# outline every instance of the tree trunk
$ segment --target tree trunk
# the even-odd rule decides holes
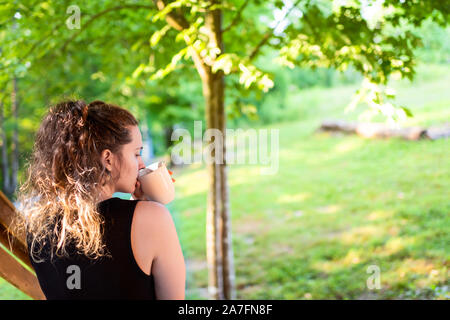
[[[210,296],[214,299],[235,299],[233,254],[232,245],[227,178],[226,155],[226,116],[224,107],[225,87],[224,75],[222,71],[214,73],[209,65],[203,65],[203,70],[199,72],[202,77],[203,93],[205,100],[206,129],[218,129],[222,134],[222,144],[215,143],[222,148],[219,159],[216,152],[213,148],[212,155],[213,163],[207,163],[209,182],[209,188],[207,204],[207,255],[209,275],[208,284]],[[223,52],[222,31],[222,12],[218,10],[206,12],[205,25],[209,38],[209,42]]]
[[[168,126],[170,127],[165,127],[164,130],[165,144],[167,149],[171,147],[173,143],[172,139],[171,139],[173,131],[174,131],[173,125]]]
[[[208,62],[193,47],[189,47],[194,64],[202,80],[203,93],[205,101],[205,112],[207,129],[216,129],[220,131],[223,142],[220,146],[221,159],[215,159],[216,150],[214,148],[211,156],[215,161],[207,163],[209,186],[207,205],[207,221],[206,232],[208,269],[209,273],[208,290],[213,299],[235,299],[233,255],[232,247],[227,179],[225,146],[226,142],[225,132],[226,124],[224,105],[224,96],[225,90],[224,75],[221,70],[213,74],[210,62],[215,60],[216,56],[210,58]],[[224,52],[222,37],[222,13],[220,9],[208,10],[205,14],[205,32],[208,36],[208,45],[220,49],[220,54]],[[179,31],[189,28],[189,24],[184,17],[175,12],[166,14],[166,20],[170,26]],[[153,0],[159,10],[164,10],[166,5],[164,0]],[[222,0],[211,0],[211,6],[220,5]],[[190,36],[184,35],[186,42],[190,42]],[[213,142],[217,147],[217,141]]]
[[[2,152],[2,166],[3,184],[2,188],[7,196],[10,196],[11,184],[10,185],[9,163],[8,159],[7,138],[5,130],[4,121],[4,106],[3,102],[0,102],[0,124],[1,136],[2,146],[1,144]]]

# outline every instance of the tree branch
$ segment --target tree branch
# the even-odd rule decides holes
[[[172,12],[169,12],[165,17],[167,23],[173,28],[178,31],[181,31],[190,27],[188,22],[185,17]],[[194,63],[199,74],[202,79],[206,76],[205,64],[202,58],[198,52],[192,47],[190,47],[189,50],[191,54]],[[154,0],[155,5],[156,5],[159,11],[163,10],[167,6],[163,0]],[[190,39],[185,35],[185,42],[188,43]]]
[[[62,47],[62,49],[63,53],[66,49],[67,45],[71,42],[90,24],[95,20],[101,16],[110,12],[119,10],[132,8],[139,9],[151,9],[155,8],[153,6],[145,5],[133,4],[129,4],[131,5],[123,5],[115,7],[109,8],[96,14],[89,19],[78,32],[74,34],[67,40],[65,42]]]
[[[165,17],[166,20],[169,25],[178,31],[185,30],[183,29],[187,29],[190,27],[188,22],[184,17],[173,12],[169,12]],[[155,5],[157,6],[158,10],[162,11],[166,6],[165,1],[161,0],[154,0]]]
[[[268,28],[270,29],[264,36],[259,43],[258,43],[249,56],[249,61],[253,60],[259,52],[261,48],[262,47],[266,44],[269,39],[273,36],[274,32],[280,24],[280,23],[286,19],[294,8],[299,4],[301,0],[297,0],[295,4],[291,7],[282,19],[280,19],[274,28]]]
[[[154,7],[147,5],[131,4],[129,5],[123,5],[115,7],[109,8],[93,16],[88,20],[84,26],[85,27],[91,23],[96,19],[101,16],[109,12],[114,11],[130,8],[134,8],[138,9],[142,8],[149,9],[154,9]],[[36,48],[53,35],[55,31],[63,27],[66,23],[65,21],[60,24],[54,26],[50,32],[40,40],[35,42],[23,57],[19,59],[19,63],[22,63]],[[67,40],[66,40],[61,49],[64,53],[68,44],[76,38],[81,33],[83,29],[81,29]],[[9,68],[5,66],[0,68],[0,71]]]
[[[224,29],[223,29],[222,33],[224,33],[228,31],[234,26],[238,23],[241,17],[241,15],[246,6],[248,5],[249,1],[250,0],[246,0],[241,6],[238,11],[236,15],[233,19],[231,23]]]

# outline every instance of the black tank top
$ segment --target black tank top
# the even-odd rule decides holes
[[[148,275],[141,270],[134,258],[131,246],[131,227],[135,206],[139,200],[126,200],[115,197],[103,201],[98,204],[98,209],[105,219],[103,230],[104,242],[111,257],[103,257],[96,260],[92,260],[83,255],[79,254],[69,245],[67,250],[71,255],[67,258],[59,258],[55,256],[50,261],[49,248],[46,244],[38,257],[45,261],[37,263],[30,258],[40,284],[41,288],[47,299],[146,299],[155,300],[154,278],[152,274]],[[27,245],[30,252],[30,235],[27,235]]]

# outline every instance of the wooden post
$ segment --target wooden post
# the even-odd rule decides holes
[[[9,227],[13,221],[14,216],[18,213],[14,206],[4,194],[0,190],[0,242],[11,251],[17,259],[16,259],[4,249],[0,247],[0,276],[33,299],[44,300],[45,296],[41,290],[37,277],[31,272],[21,265],[18,259],[33,270],[31,263],[28,256],[26,243],[25,234],[14,234],[9,231]]]
[[[2,248],[0,246],[0,276],[20,290],[32,298],[36,300],[45,300],[45,296],[41,290],[37,277],[32,273],[21,265],[18,261]]]
[[[27,251],[28,252],[26,244],[25,235],[23,234],[18,235],[14,234],[8,231],[14,217],[17,211],[14,206],[4,194],[0,190],[0,242],[7,248],[17,257],[32,269],[31,261],[30,263]]]

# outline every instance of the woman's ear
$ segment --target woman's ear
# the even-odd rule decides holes
[[[108,171],[112,172],[113,166],[114,156],[112,152],[108,149],[104,149],[106,150],[103,150],[101,156],[101,160],[104,166]]]

